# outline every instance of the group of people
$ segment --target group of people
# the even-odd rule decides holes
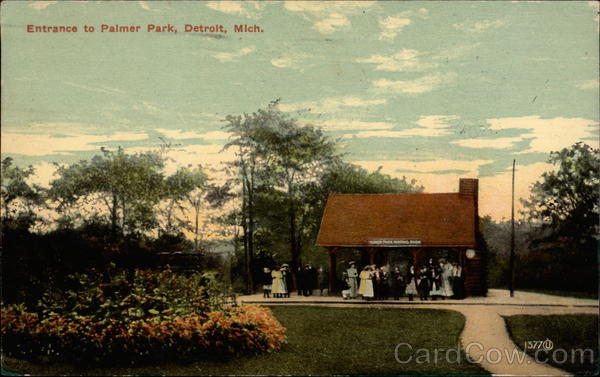
[[[342,296],[346,299],[353,299],[359,297],[368,300],[385,300],[391,297],[395,299],[406,296],[412,301],[417,295],[421,300],[450,298],[461,299],[465,296],[462,267],[457,263],[451,263],[441,259],[436,263],[430,258],[428,263],[418,267],[410,266],[406,275],[397,265],[392,271],[387,265],[378,268],[374,265],[366,265],[359,274],[354,262],[350,262],[349,267],[343,274],[342,278],[343,284]]]
[[[272,293],[274,298],[281,298],[290,297],[290,293],[292,289],[293,280],[292,273],[288,264],[283,264],[278,268],[270,269],[264,266],[263,273],[263,297],[270,298]],[[319,289],[322,296],[325,282],[325,270],[320,266],[317,270],[310,264],[306,264],[303,268],[301,265],[296,272],[296,287],[298,295],[311,296],[315,289]]]
[[[342,295],[344,299],[354,299],[360,297],[366,300],[385,300],[391,297],[397,300],[405,296],[411,301],[418,297],[422,300],[431,300],[452,298],[461,299],[465,298],[464,280],[462,268],[458,263],[454,263],[441,259],[436,263],[431,257],[426,264],[419,266],[411,265],[405,273],[397,266],[391,270],[389,265],[378,267],[374,265],[367,265],[359,272],[354,262],[349,262],[349,268],[342,273]],[[285,298],[290,296],[293,285],[293,273],[288,264],[283,264],[279,267],[271,269],[264,267],[262,277],[263,297]],[[320,266],[317,270],[309,263],[295,270],[296,287],[298,295],[311,296],[317,288],[322,296],[326,283],[325,270]]]

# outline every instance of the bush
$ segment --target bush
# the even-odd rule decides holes
[[[217,285],[198,273],[188,276],[176,274],[169,270],[158,272],[147,270],[137,270],[131,283],[125,273],[117,273],[107,282],[98,282],[103,277],[94,273],[69,275],[72,288],[65,291],[48,290],[34,312],[28,310],[24,305],[11,305],[2,309],[2,349],[5,354],[41,361],[59,361],[84,363],[162,361],[225,358],[237,355],[278,350],[285,340],[284,329],[268,309],[255,306],[227,307]]]

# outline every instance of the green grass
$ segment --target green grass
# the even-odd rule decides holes
[[[591,314],[574,314],[570,315],[522,315],[508,316],[504,318],[509,332],[514,342],[529,354],[534,356],[536,349],[525,349],[525,342],[530,341],[550,339],[553,343],[553,349],[548,352],[540,352],[537,357],[541,360],[547,360],[550,364],[575,374],[595,374],[598,369],[598,316]],[[572,351],[578,349],[591,349],[594,353],[593,360],[589,358],[582,363],[578,353],[572,360]],[[563,348],[567,353],[567,362],[560,362],[566,355],[561,351],[555,351]],[[553,352],[557,353],[553,359]]]
[[[4,359],[4,367],[12,371],[26,372],[31,374],[82,375],[150,375],[248,375],[371,374],[489,374],[477,365],[467,363],[461,350],[460,363],[449,363],[441,356],[434,362],[434,353],[430,352],[430,363],[418,363],[416,349],[425,348],[430,350],[456,348],[459,343],[459,335],[464,325],[464,316],[454,311],[423,309],[404,309],[342,308],[289,306],[284,307],[272,307],[273,312],[287,329],[288,343],[279,352],[257,356],[240,358],[225,362],[196,362],[188,364],[177,363],[128,368],[83,369],[68,365],[42,365],[9,358]],[[413,347],[413,361],[406,364],[399,364],[395,358],[395,346],[401,342],[410,343]],[[399,355],[404,361],[411,356],[411,352],[403,347]]]
[[[558,296],[568,297],[572,297],[586,299],[598,299],[598,292],[592,292],[572,291],[552,290],[538,289],[534,289],[525,288],[517,290],[529,292],[539,293]]]

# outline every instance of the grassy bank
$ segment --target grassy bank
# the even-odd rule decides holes
[[[598,316],[587,314],[575,314],[571,315],[519,315],[505,317],[508,330],[515,343],[533,357],[538,349],[526,347],[526,342],[549,339],[553,343],[550,351],[539,351],[537,356],[539,360],[546,360],[550,364],[575,374],[592,374],[597,370],[598,364]],[[587,350],[593,351],[587,351],[582,359],[578,350]]]
[[[464,353],[460,350],[459,363],[454,363],[454,355],[448,362],[441,351],[435,361],[434,349],[458,349],[459,335],[464,325],[464,317],[456,312],[442,310],[304,307],[272,307],[276,316],[287,329],[288,342],[280,352],[236,359],[226,362],[198,362],[187,364],[179,363],[130,367],[91,369],[80,368],[69,365],[42,365],[9,358],[4,359],[4,369],[38,375],[139,375],[143,374],[170,375],[257,375],[360,374],[484,374],[488,373],[478,366],[466,362]],[[400,347],[398,355],[400,361],[411,360],[406,363],[399,363],[394,355],[398,343],[408,343],[413,347],[411,352],[407,346]],[[425,358],[429,353],[429,363]]]
[[[566,297],[572,297],[586,299],[598,299],[598,292],[592,292],[572,291],[554,290],[536,289],[532,289],[525,288],[517,290],[523,291],[537,293],[552,295]]]

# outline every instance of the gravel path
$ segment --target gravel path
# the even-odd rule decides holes
[[[471,297],[464,300],[416,301],[411,302],[406,299],[398,301],[368,302],[357,300],[344,300],[338,297],[316,296],[305,297],[292,295],[289,299],[263,299],[262,295],[242,296],[238,299],[243,303],[259,303],[281,305],[296,305],[348,307],[383,307],[443,309],[458,311],[465,316],[465,326],[460,337],[463,348],[472,360],[477,361],[481,366],[494,375],[531,376],[566,376],[570,373],[547,364],[537,362],[518,348],[508,334],[503,316],[524,314],[539,315],[562,314],[598,314],[598,300],[563,297],[527,292],[515,292],[515,297],[511,298],[506,290],[490,290],[487,297]]]

